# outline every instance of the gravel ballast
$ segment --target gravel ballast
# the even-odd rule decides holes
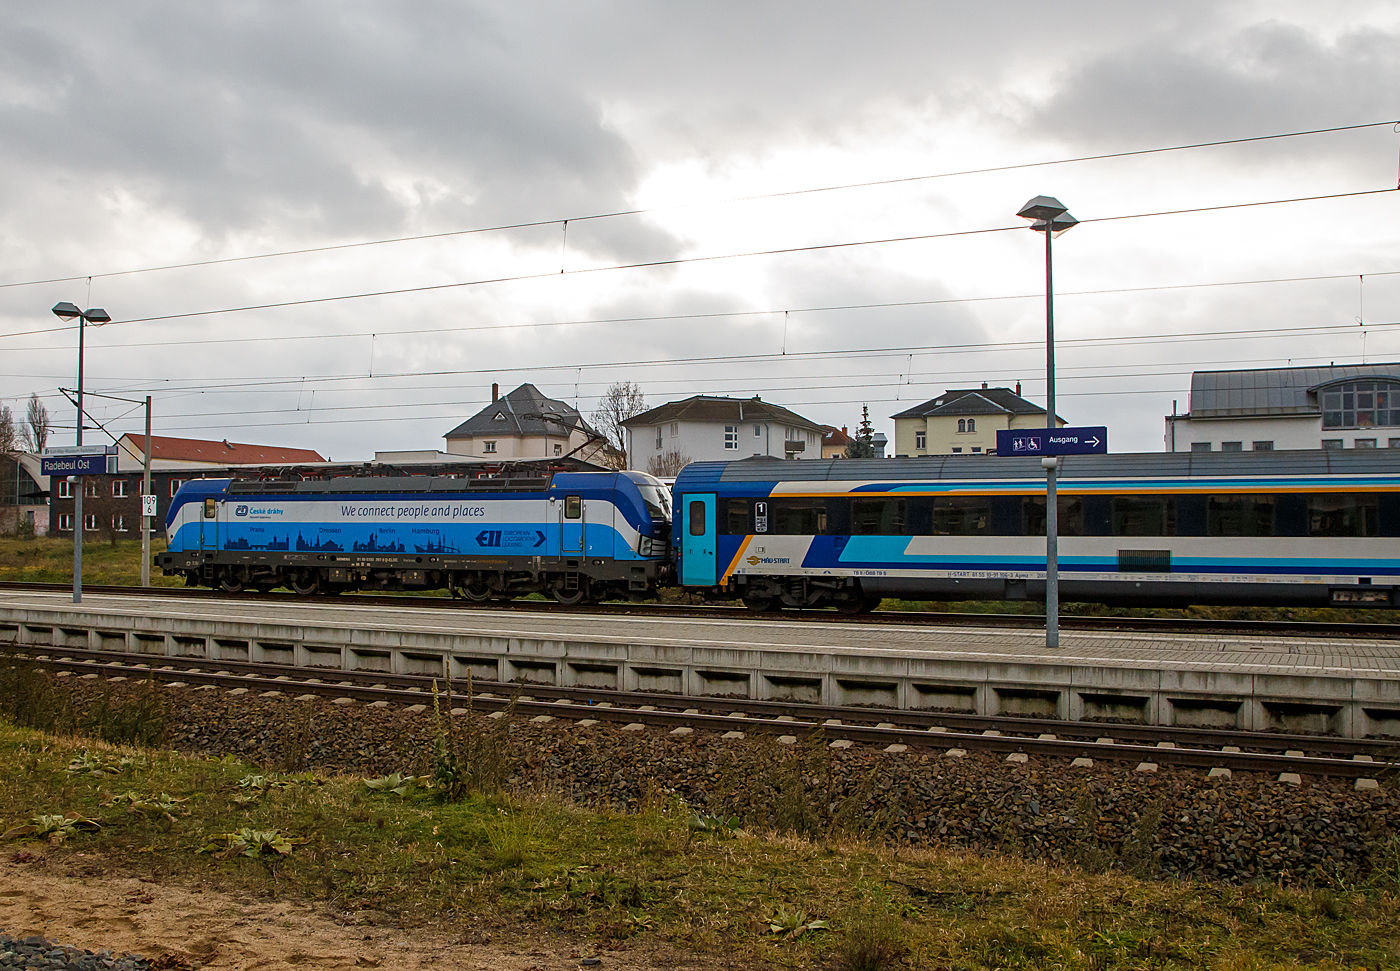
[[[17,938],[0,931],[0,968],[51,969],[55,971],[147,971],[153,966],[138,955],[115,956],[109,951],[93,951],[57,944],[39,936]]]
[[[658,794],[675,794],[699,812],[818,836],[839,829],[904,845],[995,852],[1095,869],[1118,867],[1134,873],[1240,883],[1260,880],[1298,882],[1362,878],[1372,870],[1374,854],[1400,839],[1400,789],[1388,778],[1376,790],[1356,791],[1351,780],[1305,777],[1301,785],[1280,784],[1272,775],[1235,772],[1232,778],[1208,778],[1205,770],[1162,765],[1156,773],[1136,773],[1132,762],[1099,761],[1091,768],[1070,768],[1069,760],[1032,757],[1024,764],[973,751],[961,758],[945,757],[938,747],[888,755],[873,745],[830,750],[820,736],[812,743],[785,747],[766,734],[731,740],[709,731],[674,737],[658,727],[632,733],[606,722],[583,728],[563,717],[540,725],[518,716],[507,733],[514,787],[556,793],[581,804],[633,810]],[[433,712],[246,694],[183,687],[159,689],[168,703],[166,745],[190,753],[238,756],[273,767],[379,775],[429,772],[434,734]],[[77,705],[107,689],[99,683],[67,683]],[[475,715],[465,720],[478,731],[491,732],[497,723]],[[111,685],[114,692],[143,690],[134,684]]]

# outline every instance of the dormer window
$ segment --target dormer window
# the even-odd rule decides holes
[[[1400,383],[1383,379],[1349,381],[1329,386],[1318,391],[1322,413],[1322,427],[1327,428],[1363,428],[1400,425]]]

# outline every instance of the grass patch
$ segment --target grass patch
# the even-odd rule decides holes
[[[42,537],[23,539],[10,535],[0,537],[0,580],[32,582],[72,582],[73,546],[70,538]],[[85,583],[111,585],[139,585],[141,570],[141,544],[139,538],[112,541],[88,539],[83,548],[83,578]],[[156,586],[184,586],[184,577],[164,577],[154,565],[151,570],[151,585]],[[153,536],[151,540],[151,556],[164,552],[166,546],[164,536]]]
[[[715,825],[662,788],[649,792],[635,813],[587,810],[534,790],[474,791],[447,802],[421,780],[383,779],[286,773],[230,758],[201,758],[42,733],[0,721],[0,831],[13,831],[7,850],[46,853],[61,859],[80,852],[163,879],[216,883],[258,893],[330,900],[343,909],[374,908],[410,924],[491,926],[523,936],[564,932],[608,946],[631,940],[661,941],[723,958],[725,966],[883,968],[1400,967],[1393,929],[1400,918],[1400,889],[1385,866],[1369,885],[1227,887],[1186,882],[1145,882],[1121,871],[1097,874],[990,856],[892,848],[854,838],[808,839],[798,817],[782,819],[784,831]]]

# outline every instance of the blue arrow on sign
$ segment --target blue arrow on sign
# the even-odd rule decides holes
[[[1055,456],[1077,454],[1104,454],[1108,451],[1107,440],[1107,428],[1103,426],[1067,427],[1058,428],[1040,428],[1009,430],[998,430],[997,435],[997,451],[999,455]]]

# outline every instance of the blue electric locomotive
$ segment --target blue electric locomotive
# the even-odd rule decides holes
[[[566,605],[609,596],[646,597],[669,580],[670,495],[661,482],[641,472],[563,472],[531,478],[355,477],[305,481],[195,480],[186,483],[172,501],[166,522],[168,550],[155,559],[166,575],[184,575],[190,585],[216,586],[230,592],[286,586],[301,594],[364,589],[449,589],[456,595],[479,601],[544,591]]]
[[[716,596],[741,599],[753,609],[830,604],[851,612],[868,609],[884,597],[948,600],[1045,598],[1045,484],[1038,458],[946,456],[895,460],[786,461],[763,459],[691,464],[677,477],[673,492],[678,511],[674,539],[680,583]],[[1060,470],[1058,504],[1061,599],[1131,605],[1183,606],[1192,604],[1394,606],[1400,578],[1400,450],[1142,454],[1066,457]]]

